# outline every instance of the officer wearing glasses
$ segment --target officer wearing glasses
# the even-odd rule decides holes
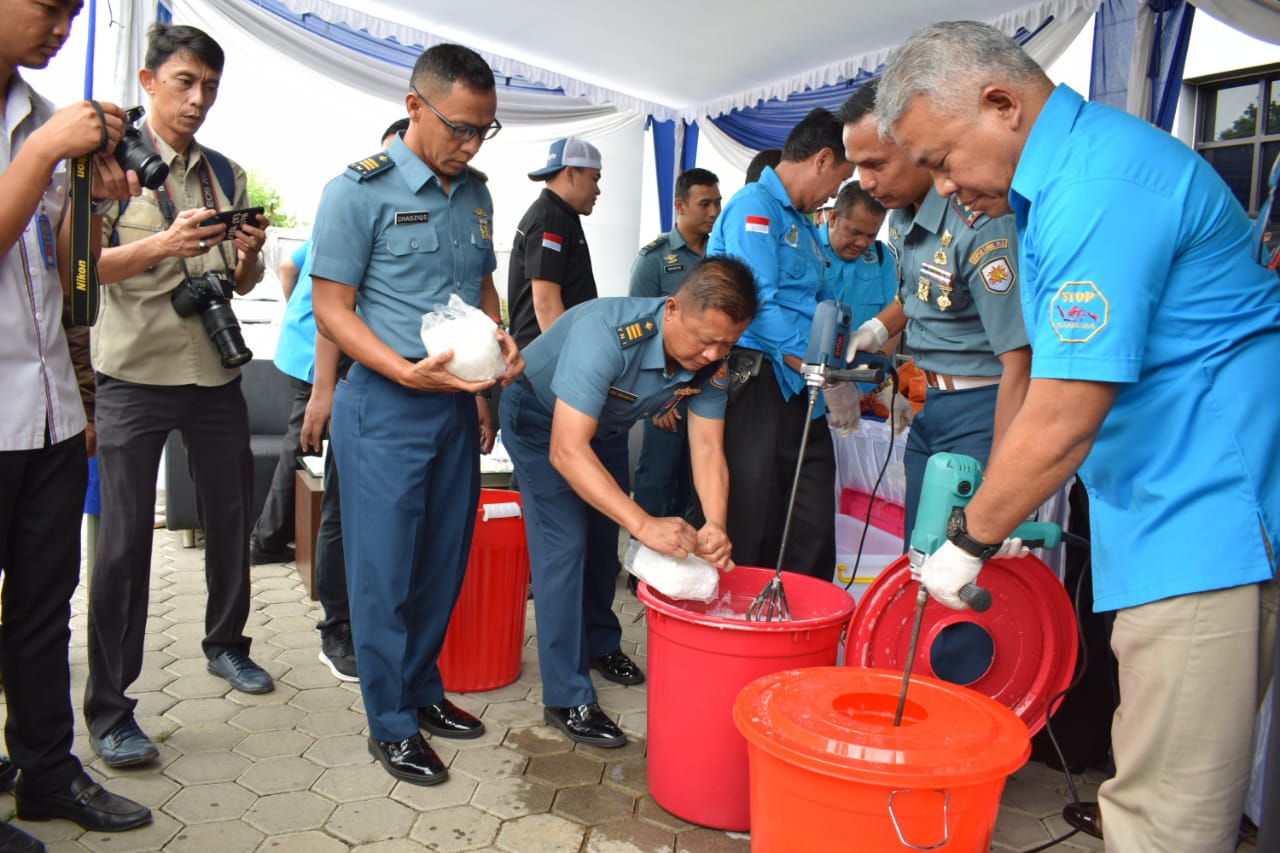
[[[313,228],[313,306],[318,329],[356,362],[334,392],[330,437],[342,479],[341,502],[352,633],[369,731],[369,751],[393,777],[422,786],[445,781],[448,770],[422,737],[421,729],[436,737],[473,738],[483,734],[483,723],[446,700],[436,662],[463,577],[479,493],[480,412],[487,412],[485,399],[474,396],[494,383],[461,381],[446,370],[452,351],[425,358],[420,318],[454,294],[496,319],[501,309],[493,282],[492,203],[483,175],[469,166],[484,140],[497,133],[495,80],[487,62],[466,47],[444,43],[425,51],[415,63],[406,104],[410,126],[388,149],[353,164],[326,186]],[[507,369],[502,381],[506,385],[524,368],[513,341],[495,324]]]

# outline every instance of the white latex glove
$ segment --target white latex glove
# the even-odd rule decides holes
[[[1030,555],[1030,548],[1024,546],[1023,541],[1019,538],[1005,538],[999,550],[994,554],[992,558],[1020,558]]]
[[[925,560],[920,572],[920,581],[936,601],[951,609],[962,610],[969,606],[958,597],[959,590],[967,584],[975,581],[982,566],[982,561],[964,551],[950,541],[945,541],[942,546]]]
[[[846,363],[852,363],[858,352],[878,352],[883,348],[889,337],[888,329],[879,319],[872,317],[851,334],[846,354]]]
[[[828,425],[842,435],[848,435],[856,429],[860,418],[861,406],[861,394],[856,384],[849,382],[840,382],[825,386],[823,391],[827,412]]]
[[[890,413],[895,434],[899,433],[910,424],[915,412],[909,400],[903,394],[894,392],[892,386],[887,386],[877,393],[877,398]]]

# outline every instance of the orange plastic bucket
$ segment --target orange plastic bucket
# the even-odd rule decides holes
[[[473,692],[490,690],[508,685],[519,677],[524,633],[529,573],[529,561],[519,493],[512,491],[483,489],[480,497],[464,581],[448,627],[438,662],[444,689],[453,692]]]
[[[747,622],[741,617],[774,573],[772,569],[740,567],[720,577],[720,594],[729,596],[728,609],[738,617],[709,615],[716,605],[670,599],[640,583],[638,596],[647,607],[647,785],[654,800],[670,813],[698,825],[741,832],[750,827],[747,744],[732,723],[733,702],[743,687],[759,676],[797,667],[832,665],[836,662],[842,628],[854,606],[848,593],[827,581],[786,572],[781,575],[793,618],[790,622]]]
[[[892,726],[902,673],[846,667],[821,667],[786,671],[758,679],[744,688],[734,704],[734,722],[749,743],[751,832],[753,853],[936,850],[952,853],[985,853],[989,848],[1005,777],[1027,762],[1031,739],[1023,722],[1008,708],[972,690],[930,678],[911,678],[901,726]]]

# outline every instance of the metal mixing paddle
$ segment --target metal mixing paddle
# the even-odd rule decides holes
[[[808,404],[797,461],[786,512],[780,548],[774,575],[752,602],[745,615],[748,621],[791,621],[792,617],[781,578],[797,492],[808,442],[811,420],[819,389],[810,385]]]

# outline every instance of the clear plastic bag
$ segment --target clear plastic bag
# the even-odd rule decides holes
[[[633,540],[637,546],[634,550],[629,546],[623,560],[624,566],[631,574],[668,598],[680,600],[696,600],[706,603],[717,599],[719,572],[710,563],[692,554],[680,559],[661,554]]]
[[[452,294],[447,305],[436,304],[434,311],[423,315],[421,325],[421,337],[428,355],[432,356],[447,350],[453,350],[455,357],[445,366],[448,371],[459,378],[468,381],[478,381],[500,378],[506,369],[496,334],[496,327],[492,319],[476,308],[467,304],[457,295]]]

